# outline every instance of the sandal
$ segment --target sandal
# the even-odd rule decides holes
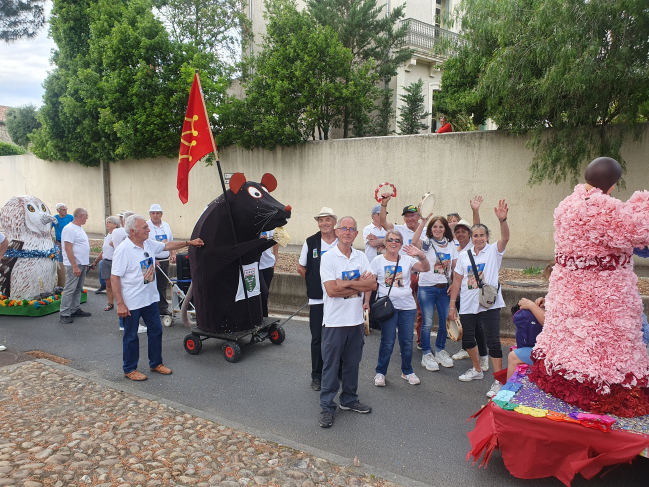
[[[104,307],[104,311],[109,311],[113,309],[114,309],[114,304],[110,303],[109,303],[105,309]]]

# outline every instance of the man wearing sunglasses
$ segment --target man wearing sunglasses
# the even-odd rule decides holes
[[[200,238],[189,241],[160,242],[149,239],[150,229],[144,216],[134,214],[126,220],[125,229],[129,237],[120,244],[114,252],[111,273],[111,283],[117,307],[118,316],[123,319],[124,332],[123,341],[123,369],[125,377],[135,381],[147,380],[145,375],[137,371],[139,356],[138,326],[141,317],[147,327],[148,345],[148,353],[150,370],[164,375],[172,374],[172,370],[163,365],[161,353],[162,343],[162,326],[158,309],[159,294],[156,284],[156,254],[165,251],[177,250],[188,245],[199,247],[204,245]]]
[[[348,216],[339,220],[336,232],[339,243],[322,257],[320,270],[321,280],[325,290],[324,297],[324,313],[322,333],[322,354],[323,364],[320,399],[321,409],[319,423],[320,427],[327,428],[333,425],[336,404],[334,400],[339,388],[338,371],[342,360],[342,391],[339,398],[341,410],[349,410],[361,413],[370,413],[372,408],[359,401],[357,392],[359,369],[364,342],[363,293],[373,292],[377,287],[376,280],[370,271],[370,264],[364,253],[352,248],[352,244],[358,234],[356,220]]]

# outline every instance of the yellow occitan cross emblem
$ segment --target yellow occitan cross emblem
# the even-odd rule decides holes
[[[179,156],[179,159],[188,158],[190,163],[192,161],[191,152],[191,148],[197,144],[196,140],[191,140],[191,143],[185,140],[184,137],[186,134],[190,134],[194,137],[198,135],[198,131],[194,131],[194,122],[198,120],[198,115],[193,115],[192,119],[185,117],[185,121],[191,121],[191,126],[189,131],[182,132],[181,137],[181,142],[189,147],[188,154]]]

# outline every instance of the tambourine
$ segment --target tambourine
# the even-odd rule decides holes
[[[459,317],[457,317],[456,320],[452,320],[448,317],[446,321],[446,326],[448,337],[452,340],[457,342],[461,340],[463,335],[463,329]]]
[[[365,336],[369,336],[370,335],[369,316],[369,310],[364,310],[363,314],[364,318],[364,330]]]
[[[418,206],[418,211],[422,219],[424,219],[431,216],[433,213],[436,200],[435,195],[431,193],[425,193],[422,197]]]
[[[396,197],[397,193],[397,189],[396,188],[393,184],[387,182],[380,184],[376,189],[375,194],[375,198],[378,203],[381,203],[382,199],[381,195],[387,192],[388,188],[392,188],[392,192],[391,197]]]

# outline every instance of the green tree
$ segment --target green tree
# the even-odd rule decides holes
[[[21,147],[17,145],[5,142],[0,142],[0,156],[21,155],[28,152]]]
[[[371,60],[374,64],[373,72],[380,81],[387,82],[396,75],[398,66],[404,63],[412,55],[412,51],[402,47],[407,33],[407,26],[397,27],[400,20],[404,18],[405,5],[395,7],[386,15],[383,11],[384,5],[377,6],[377,0],[307,0],[307,7],[319,24],[330,27],[337,33],[341,44],[352,52],[352,66],[359,66]],[[372,119],[381,115],[375,104],[364,108],[354,105],[345,106],[343,118],[343,137],[349,136],[351,126],[355,126],[355,135],[364,135],[375,132],[377,121]],[[374,100],[380,100],[383,93],[374,86],[367,94]]]
[[[246,14],[247,0],[153,0],[163,14],[169,26],[172,38],[179,43],[190,44],[199,51],[212,53],[223,61],[233,66],[239,61],[242,49],[249,40],[251,32],[251,23]]]
[[[430,113],[425,110],[424,97],[422,90],[424,81],[420,78],[417,82],[412,83],[408,86],[404,88],[406,95],[400,95],[400,99],[405,103],[400,108],[401,121],[397,122],[402,135],[418,134],[422,130],[426,130],[430,126],[420,121],[429,117]]]
[[[102,159],[111,162],[129,158],[138,159],[161,156],[174,157],[178,152],[180,136],[189,91],[195,68],[200,68],[203,73],[203,88],[208,108],[212,114],[223,97],[228,83],[213,54],[200,52],[194,46],[171,42],[163,24],[154,17],[149,0],[102,0],[83,3],[73,0],[55,0],[51,30],[58,48],[53,57],[56,67],[45,81],[44,104],[38,115],[43,127],[32,134],[33,152],[39,157],[50,160],[75,161],[87,166],[97,166]]]
[[[349,49],[344,48],[331,28],[318,25],[308,12],[298,11],[294,0],[268,0],[266,4],[267,28],[261,52],[251,60],[252,74],[243,81],[246,95],[244,100],[232,99],[219,109],[219,125],[218,146],[222,147],[235,143],[245,148],[262,147],[271,150],[278,146],[295,145],[311,138],[328,139],[331,129],[342,126],[345,108],[354,104],[369,107],[373,101],[365,96],[376,78],[369,72],[375,67],[371,61],[363,63],[352,69],[352,55]]]
[[[0,3],[0,40],[7,42],[13,42],[22,38],[34,38],[45,23],[45,10],[44,6],[45,0],[2,0]]]
[[[6,112],[6,124],[9,135],[14,143],[26,149],[29,143],[28,135],[41,126],[37,119],[37,108],[32,104],[28,104],[17,108],[12,108]]]
[[[576,181],[581,175],[583,164],[596,156],[611,156],[625,165],[620,149],[625,136],[636,133],[637,122],[646,120],[649,95],[649,11],[645,2],[623,0],[464,0],[459,8],[464,14],[460,20],[467,48],[459,52],[460,64],[466,66],[466,73],[473,73],[462,89],[460,80],[442,79],[442,89],[453,84],[459,89],[449,97],[449,106],[454,96],[459,102],[454,109],[467,110],[469,106],[485,106],[484,116],[492,118],[500,128],[515,133],[532,133],[530,147],[536,151],[530,170],[530,183]],[[611,124],[619,124],[614,131],[610,129]]]

